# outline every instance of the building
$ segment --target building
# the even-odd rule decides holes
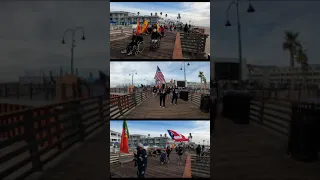
[[[211,65],[211,72],[214,72],[211,77],[213,77],[213,79],[217,79],[216,78],[220,81],[238,81],[239,79],[239,58],[232,58],[216,57],[212,57],[214,65]],[[242,80],[246,80],[248,78],[247,76],[248,74],[247,61],[244,57],[242,60],[241,70],[242,68]]]
[[[156,24],[158,21],[160,25],[163,24],[164,24],[164,19],[156,13],[151,16],[151,14],[149,15],[138,15],[134,13],[123,11],[111,11],[110,14],[110,21],[116,22],[114,23],[117,25],[125,25],[136,24],[138,20],[139,19],[140,19],[140,23],[143,24],[143,20],[147,20],[148,22],[152,24]],[[164,16],[163,14],[162,16]]]
[[[170,138],[165,136],[160,135],[159,137],[152,137],[143,135],[135,134],[131,134],[130,137],[129,142],[130,146],[135,146],[139,144],[140,143],[151,146],[154,145],[162,147],[165,147],[168,140],[169,142]]]
[[[111,130],[110,131],[110,143],[120,143],[121,139],[121,133]]]
[[[295,87],[296,87],[302,84],[313,85],[320,87],[320,65],[314,64],[309,66],[308,70],[304,70],[300,67],[296,67],[293,69],[289,67],[266,66],[262,66],[248,65],[249,72],[248,73],[248,80],[253,81],[259,82],[267,86],[268,87],[279,87],[286,84],[291,84],[292,77],[294,79]]]
[[[210,88],[210,82],[207,81],[205,86],[204,82],[202,82],[202,84],[199,82],[187,82],[187,86],[188,88],[197,89],[206,88]]]

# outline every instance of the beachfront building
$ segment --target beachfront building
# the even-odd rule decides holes
[[[320,65],[316,64],[311,64],[307,70],[304,70],[300,67],[296,67],[293,69],[290,67],[265,66],[262,66],[248,65],[249,69],[248,75],[248,79],[251,81],[255,81],[262,82],[265,86],[270,87],[274,87],[281,88],[282,85],[286,85],[291,84],[291,81],[293,77],[294,79],[295,87],[298,88],[298,86],[302,84],[310,86],[312,86],[320,88]]]
[[[161,135],[158,137],[153,137],[137,134],[131,134],[130,137],[129,142],[130,146],[135,146],[141,143],[145,145],[152,146],[156,145],[155,146],[165,147],[168,140],[169,142],[170,138],[166,137],[162,135]]]
[[[143,24],[143,20],[147,20],[148,22],[152,24],[156,24],[158,21],[160,25],[164,24],[164,19],[161,17],[164,17],[163,13],[162,16],[160,14],[156,13],[148,15],[137,15],[139,14],[123,11],[111,11],[110,14],[110,21],[111,21],[116,25],[127,25],[136,24],[139,18],[140,20],[140,24]]]
[[[121,139],[121,133],[119,132],[115,132],[117,131],[110,130],[110,143],[120,143]]]

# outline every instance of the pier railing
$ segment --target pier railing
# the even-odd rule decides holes
[[[102,85],[98,84],[64,84],[66,83],[58,84],[31,84],[33,83],[28,84],[10,83],[6,83],[4,84],[0,84],[0,98],[13,98],[17,99],[38,100],[54,100],[57,96],[61,96],[62,100],[69,100],[74,98],[87,97],[98,95],[101,95],[105,93],[109,93]],[[100,92],[96,92],[98,88]]]
[[[94,96],[96,97],[82,98],[41,107],[27,109],[4,114],[0,115],[0,131],[2,134],[0,141],[0,179],[23,179],[31,174],[35,172],[42,171],[44,165],[51,161],[77,143],[85,140],[87,136],[105,124],[109,115],[108,101],[105,96]]]
[[[192,178],[210,178],[210,156],[197,156],[194,154],[193,153],[190,157],[191,167],[191,174]]]
[[[139,92],[137,93],[125,95],[120,96],[110,97],[110,118],[112,119],[116,119],[124,115],[124,114],[143,102],[144,101],[147,99],[146,92]]]
[[[182,52],[187,52],[192,54],[196,56],[194,57],[204,57],[205,53],[206,40],[209,36],[208,34],[200,33],[180,33],[181,44],[182,48]]]

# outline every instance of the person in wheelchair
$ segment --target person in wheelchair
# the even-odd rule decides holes
[[[132,55],[133,47],[135,46],[137,47],[139,42],[142,42],[143,40],[143,39],[142,35],[137,32],[136,31],[136,30],[133,31],[133,35],[130,43],[128,44],[126,49],[120,52],[124,54],[127,53],[127,55]]]
[[[152,47],[156,47],[156,45],[158,41],[159,38],[160,40],[161,36],[159,32],[158,33],[156,29],[153,29],[153,31],[151,35],[151,45]]]

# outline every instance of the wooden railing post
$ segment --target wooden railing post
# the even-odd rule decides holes
[[[123,114],[121,100],[121,96],[117,96],[118,107],[120,115],[122,116]]]
[[[265,99],[263,96],[261,99],[260,114],[260,122],[263,123],[264,117],[264,113]]]
[[[78,132],[79,134],[79,139],[80,141],[84,141],[85,137],[85,127],[82,120],[82,111],[83,113],[82,108],[83,110],[80,100],[79,100],[72,102],[72,105],[75,111],[75,115],[73,116],[72,117],[72,123]]]
[[[143,96],[143,92],[141,92],[141,101],[143,101],[144,100]]]
[[[20,95],[20,91],[19,86],[20,88],[19,83],[17,83],[17,99],[19,99]]]
[[[29,93],[30,100],[32,100],[33,91],[33,87],[31,82],[29,85],[29,91],[30,95]]]
[[[8,88],[7,84],[4,84],[4,97],[7,97],[8,95]]]
[[[134,105],[137,106],[137,100],[136,99],[137,93],[133,93],[132,96],[133,94],[132,98],[133,96]]]
[[[27,110],[23,116],[24,121],[24,125],[26,141],[29,147],[29,151],[32,161],[32,166],[34,170],[39,171],[43,171],[42,166],[41,160],[40,159],[40,155],[38,149],[38,144],[36,136],[36,131],[34,125],[33,118],[33,114],[31,110]]]
[[[103,96],[104,95],[100,96],[99,97],[99,111],[101,123],[102,126],[104,123],[104,119],[103,104],[103,98],[104,100]]]

